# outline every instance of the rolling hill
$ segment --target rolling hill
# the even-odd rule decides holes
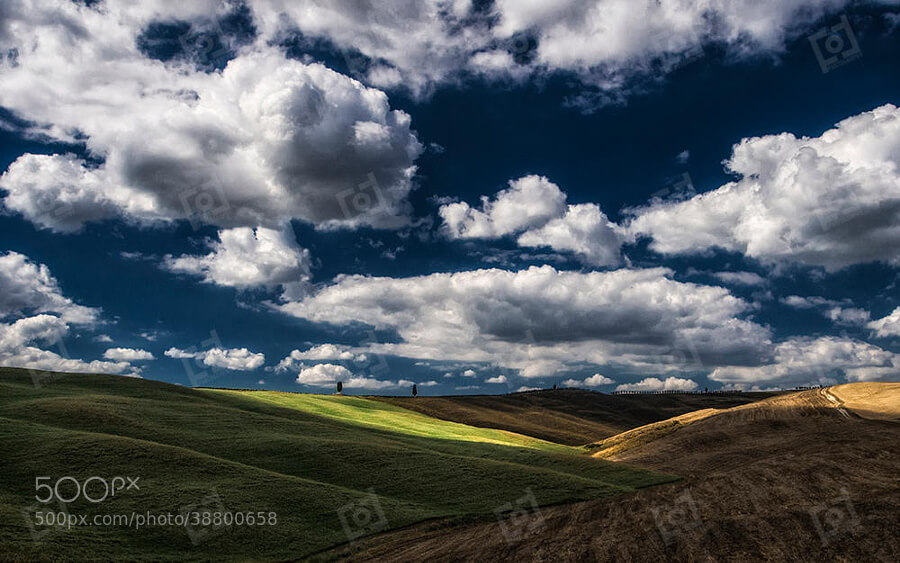
[[[0,374],[0,452],[5,463],[0,482],[0,560],[76,560],[88,554],[91,559],[180,560],[297,559],[366,535],[434,519],[493,518],[495,510],[529,493],[542,506],[633,492],[640,488],[673,481],[675,477],[591,458],[588,451],[502,430],[474,427],[435,418],[366,398],[186,388],[157,382],[103,375],[40,374],[38,387],[25,370],[1,369]],[[197,529],[168,525],[80,525],[65,529],[33,527],[35,512],[63,508],[35,502],[36,477],[73,478],[82,483],[94,476],[109,480],[117,476],[139,478],[140,489],[125,491],[95,504],[80,498],[65,506],[65,511],[90,523],[103,515],[175,514],[200,508],[219,512],[264,513],[267,525],[199,525]],[[64,498],[75,493],[71,479],[62,489]]]
[[[376,400],[419,412],[429,416],[479,427],[505,429],[522,434],[569,445],[587,444],[619,433],[629,429],[705,408],[726,408],[754,402],[778,394],[771,392],[760,392],[709,394],[655,394],[613,395],[578,389],[556,389],[501,395],[454,396],[442,397],[370,397]]]
[[[612,499],[600,499],[538,510],[543,527],[512,544],[505,541],[498,523],[471,523],[437,529],[422,525],[369,540],[353,560],[405,561],[414,560],[478,561],[504,559],[554,561],[714,561],[857,561],[894,562],[900,553],[900,537],[895,529],[900,513],[900,383],[859,383],[774,396],[759,402],[725,409],[702,411],[638,428],[596,443],[597,455],[626,462],[632,466],[684,475],[685,480]]]

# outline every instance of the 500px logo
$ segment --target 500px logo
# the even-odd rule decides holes
[[[139,478],[117,476],[109,479],[97,476],[89,477],[82,482],[72,476],[65,476],[56,480],[54,484],[49,484],[52,478],[48,476],[35,477],[36,501],[43,503],[48,503],[54,500],[64,503],[73,502],[81,497],[92,503],[99,503],[122,491],[135,490],[140,490],[138,483]]]

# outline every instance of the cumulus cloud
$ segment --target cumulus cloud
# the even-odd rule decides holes
[[[597,373],[582,380],[572,379],[567,379],[562,382],[562,386],[573,387],[601,387],[599,386],[614,384],[615,381],[601,374]]]
[[[891,313],[883,318],[872,321],[867,324],[867,328],[873,330],[876,336],[883,337],[900,336],[900,306]]]
[[[105,351],[103,357],[109,360],[130,362],[131,361],[141,361],[154,360],[155,358],[151,352],[140,349],[118,348],[110,348]]]
[[[828,336],[819,338],[797,337],[778,344],[775,348],[773,362],[758,366],[726,366],[715,368],[708,378],[722,383],[749,384],[763,382],[785,384],[803,384],[812,383],[829,385],[838,382],[841,378],[851,381],[863,381],[897,377],[900,373],[900,355],[891,352],[869,343],[849,338]]]
[[[522,247],[548,247],[558,251],[571,252],[578,256],[587,264],[597,266],[608,266],[621,264],[620,250],[623,238],[620,228],[614,223],[594,204],[569,205],[563,216],[552,219],[539,228],[530,229],[518,237],[517,242]]]
[[[483,195],[481,209],[472,208],[465,202],[450,203],[440,207],[439,213],[444,222],[446,232],[450,238],[496,238],[546,224],[551,218],[560,217],[564,214],[566,196],[557,185],[542,176],[532,175],[509,181],[509,188],[500,191],[492,199]]]
[[[297,382],[306,385],[323,386],[335,384],[337,381],[350,379],[353,375],[348,369],[341,365],[324,363],[306,367],[304,366],[300,371],[297,378]]]
[[[402,379],[398,381],[380,380],[370,377],[356,376],[349,370],[342,365],[324,363],[307,367],[303,367],[299,373],[296,381],[301,384],[311,386],[326,387],[334,385],[339,381],[343,382],[343,387],[347,389],[355,389],[376,390],[393,389],[412,386],[414,382]],[[417,385],[426,386],[437,385],[437,382],[425,382]]]
[[[87,163],[69,154],[20,156],[0,180],[0,187],[9,192],[3,203],[38,225],[63,232],[77,231],[85,222],[118,217],[147,224],[182,218],[224,226],[279,226],[292,217],[325,227],[367,225],[392,228],[407,223],[414,162],[423,148],[411,130],[409,115],[390,108],[386,94],[322,66],[286,58],[279,48],[264,40],[242,47],[220,72],[207,72],[181,60],[155,61],[140,51],[136,36],[154,19],[207,19],[216,12],[212,3],[184,6],[156,4],[141,10],[130,3],[105,2],[100,10],[72,2],[15,3],[8,16],[12,22],[0,46],[18,49],[17,64],[0,65],[3,83],[0,104],[35,124],[35,132],[58,141],[82,140],[101,164]]]
[[[492,384],[506,384],[508,381],[505,375],[501,375],[492,377],[485,380],[485,383]]]
[[[265,363],[265,354],[251,352],[246,348],[233,349],[215,348],[199,351],[185,350],[173,347],[165,351],[164,355],[171,358],[182,359],[192,359],[207,366],[238,371],[248,371],[257,369]]]
[[[164,266],[171,271],[199,276],[206,282],[229,287],[244,288],[281,286],[288,294],[301,294],[310,277],[311,258],[308,251],[297,244],[292,230],[288,227],[279,229],[241,227],[223,230],[219,234],[219,241],[210,242],[211,253],[200,256],[185,255],[178,257],[166,256]]]
[[[698,385],[694,380],[673,377],[669,377],[664,380],[652,377],[646,378],[636,383],[622,384],[616,387],[616,391],[691,391],[697,389]]]
[[[99,309],[78,305],[64,295],[58,283],[46,265],[35,263],[25,256],[14,251],[0,255],[0,365],[41,370],[86,373],[128,373],[136,376],[138,370],[125,361],[87,361],[70,357],[65,342],[71,325],[93,326],[99,322]]]
[[[57,313],[63,321],[76,324],[92,324],[96,322],[99,314],[98,309],[78,305],[63,295],[57,280],[52,276],[49,269],[46,265],[34,263],[27,256],[14,252],[0,253],[0,318],[51,312]]]
[[[398,333],[400,342],[370,344],[364,351],[433,360],[481,362],[518,370],[525,378],[551,375],[578,361],[599,365],[618,363],[632,367],[680,370],[685,366],[660,360],[678,350],[691,350],[712,366],[739,358],[750,362],[766,353],[771,341],[770,330],[742,317],[750,306],[724,289],[674,281],[668,269],[625,269],[608,272],[571,272],[543,266],[515,272],[491,269],[403,278],[341,276],[309,297],[276,306],[285,313],[308,320],[343,325],[360,322]]]
[[[366,362],[368,357],[364,354],[355,352],[349,347],[327,343],[311,347],[305,351],[295,350],[291,351],[289,355],[280,361],[274,370],[281,372],[295,370],[304,367],[302,362],[311,360],[313,361],[334,360],[351,361],[359,363]]]
[[[490,3],[455,0],[392,1],[371,3],[280,2],[265,0],[251,3],[262,36],[272,36],[286,28],[298,30],[304,37],[325,39],[342,50],[351,72],[362,80],[386,87],[403,87],[420,96],[429,94],[437,84],[457,81],[467,71],[495,79],[518,79],[558,71],[573,73],[585,83],[614,93],[640,78],[659,76],[704,53],[701,49],[710,42],[727,49],[731,59],[781,51],[786,41],[805,30],[809,23],[848,4],[850,0],[775,0],[727,2],[704,2],[677,0],[658,2],[564,0],[547,3],[500,0]]]
[[[63,338],[68,334],[68,326],[60,317],[44,314],[34,316],[20,319],[10,324],[0,324],[0,364],[6,366],[60,372],[123,374],[137,375],[138,371],[125,361],[87,361],[70,357]],[[55,348],[55,352],[38,346]]]
[[[836,270],[849,265],[877,261],[900,264],[900,110],[889,104],[846,119],[818,137],[797,137],[790,133],[745,139],[735,146],[726,167],[741,179],[682,202],[657,202],[635,211],[629,228],[634,235],[652,237],[651,249],[664,254],[698,253],[716,247],[741,253],[772,265],[795,262]]]
[[[509,188],[500,191],[492,198],[483,195],[481,209],[474,209],[464,202],[447,203],[440,207],[439,214],[444,222],[444,231],[450,239],[468,239],[477,238],[492,239],[518,233],[517,244],[523,247],[548,247],[556,251],[573,253],[586,263],[597,266],[616,265],[621,262],[620,251],[624,235],[620,227],[614,223],[594,204],[565,205],[567,196],[556,185],[543,176],[532,175],[509,181]]]

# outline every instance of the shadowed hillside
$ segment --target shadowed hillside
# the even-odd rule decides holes
[[[722,411],[704,412],[638,429],[603,441],[612,459],[625,460],[631,465],[686,475],[686,480],[615,499],[605,499],[532,511],[540,517],[541,526],[510,543],[497,523],[438,528],[423,526],[372,540],[365,555],[381,561],[432,560],[478,561],[503,559],[553,561],[716,561],[725,558],[729,561],[896,561],[900,550],[896,524],[900,519],[900,423],[864,418],[860,414],[881,413],[880,418],[900,416],[900,384],[864,383],[793,393]]]
[[[395,397],[371,397],[375,399],[442,419],[481,427],[503,429],[543,439],[571,445],[587,444],[632,428],[705,408],[726,408],[761,400],[777,393],[661,394],[612,395],[579,389],[559,389],[499,395],[401,398]]]

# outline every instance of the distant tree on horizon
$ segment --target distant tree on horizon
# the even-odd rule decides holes
[[[417,396],[418,393],[416,384],[414,384],[412,388],[412,395],[413,397]]]
[[[343,385],[341,381],[338,381],[336,385],[337,393],[342,393]]]

